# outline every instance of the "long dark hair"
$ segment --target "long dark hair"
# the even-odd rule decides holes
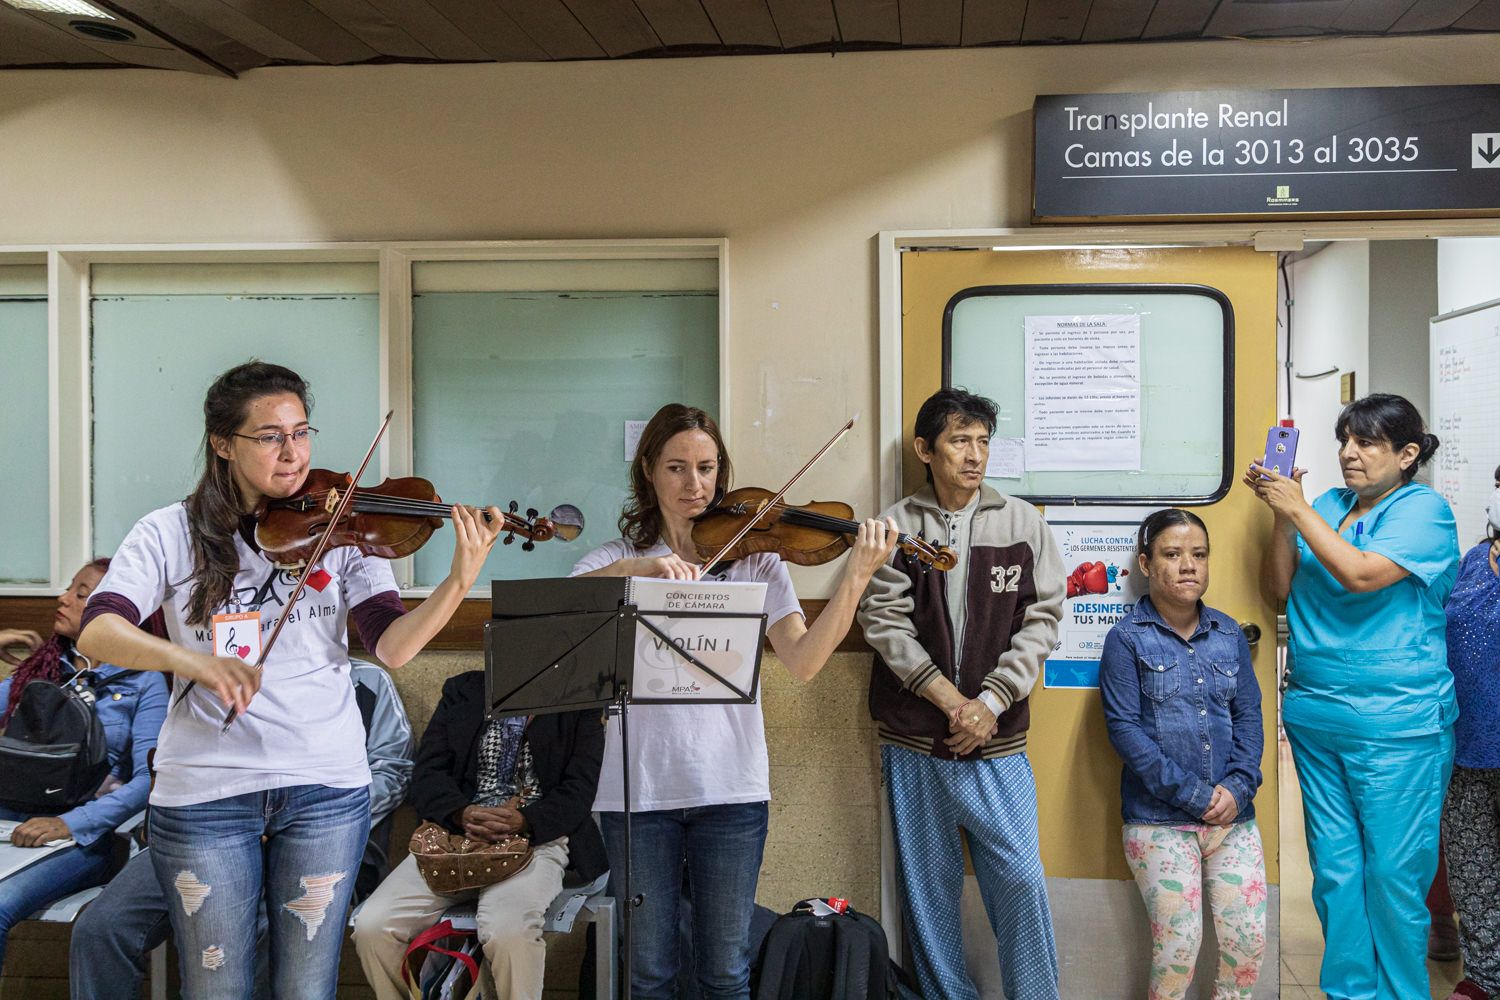
[[[1150,560],[1154,543],[1158,540],[1161,533],[1170,528],[1183,525],[1191,525],[1203,530],[1206,540],[1208,536],[1208,530],[1202,519],[1192,512],[1179,508],[1166,508],[1150,514],[1142,523],[1138,532],[1137,553]]]
[[[185,500],[193,559],[195,585],[189,603],[187,622],[192,625],[206,625],[213,610],[227,601],[240,565],[234,539],[242,513],[240,496],[227,461],[216,453],[215,439],[229,439],[245,421],[250,404],[260,397],[290,393],[296,395],[310,416],[313,403],[307,384],[296,372],[282,366],[254,360],[223,372],[209,388],[204,401],[203,471],[195,489]]]
[[[718,451],[718,465],[716,489],[719,493],[727,492],[732,472],[730,460],[719,429],[711,416],[701,409],[674,403],[662,407],[648,422],[641,435],[636,454],[630,466],[630,493],[617,523],[622,536],[641,550],[655,545],[660,538],[662,523],[660,507],[652,485],[650,475],[667,442],[679,432],[701,430],[712,438]]]
[[[1422,416],[1413,404],[1402,396],[1390,394],[1372,394],[1346,404],[1336,420],[1335,435],[1341,446],[1352,436],[1387,441],[1395,453],[1409,444],[1415,444],[1420,448],[1416,460],[1402,472],[1404,483],[1411,482],[1418,470],[1432,458],[1440,443],[1436,436],[1426,432]]]
[[[26,685],[35,680],[54,682],[62,680],[62,660],[73,648],[75,639],[54,633],[17,666],[12,676],[8,700],[0,719],[0,727],[7,726],[15,707],[19,704],[21,691]],[[96,568],[102,573],[108,569],[110,558],[93,559],[85,568]]]

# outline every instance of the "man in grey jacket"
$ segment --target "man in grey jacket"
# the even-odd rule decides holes
[[[1005,995],[1012,1000],[1058,1000],[1058,971],[1049,907],[1039,853],[1035,782],[1026,752],[1029,695],[1056,640],[1065,590],[1065,573],[1051,533],[1035,507],[983,485],[996,412],[994,402],[962,390],[944,389],[925,401],[916,418],[914,448],[927,469],[927,484],[885,512],[901,530],[955,550],[957,563],[949,573],[937,573],[897,548],[891,562],[877,571],[862,599],[858,619],[876,654],[868,700],[882,743],[881,752],[919,986],[927,1000],[977,1000],[978,992],[966,972],[959,916],[965,869],[960,829],[967,837],[985,908],[997,939]]]

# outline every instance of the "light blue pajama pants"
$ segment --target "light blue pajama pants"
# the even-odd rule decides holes
[[[1058,1000],[1058,964],[1045,882],[1039,854],[1035,782],[1025,754],[975,761],[940,760],[894,745],[881,746],[884,777],[890,804],[897,860],[905,890],[905,919],[915,959],[916,973],[923,1000],[977,1000],[978,994],[966,971],[960,919],[965,867],[960,829],[965,832],[988,919],[996,937],[1004,990],[1008,1000]]]
[[[1424,901],[1437,869],[1440,819],[1454,756],[1453,729],[1426,736],[1383,738],[1350,735],[1289,725],[1287,729],[1303,799],[1306,837],[1313,877],[1312,898],[1324,931],[1325,949],[1319,984],[1330,1000],[1405,1000],[1430,996],[1426,960],[1429,914]]]

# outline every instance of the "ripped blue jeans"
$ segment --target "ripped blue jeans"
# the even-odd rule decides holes
[[[256,970],[257,917],[261,898],[265,898],[269,927],[271,993],[281,1000],[332,1000],[336,993],[340,951],[369,824],[368,787],[348,789],[307,785],[250,793],[183,807],[152,807],[150,822],[151,861],[168,902],[173,932],[179,951],[183,996],[192,1000],[248,997]]]

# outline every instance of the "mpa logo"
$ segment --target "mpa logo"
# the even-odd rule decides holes
[[[1300,199],[1291,195],[1289,185],[1276,185],[1275,194],[1266,198],[1267,207],[1285,207],[1296,206],[1300,203]]]

